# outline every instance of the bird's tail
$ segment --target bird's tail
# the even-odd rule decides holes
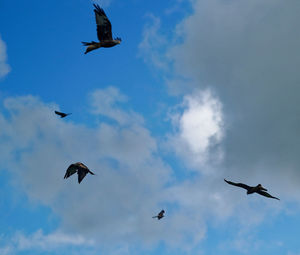
[[[87,53],[101,47],[100,43],[98,43],[93,41],[91,42],[82,42],[83,46],[87,46],[86,50],[84,54],[88,54]]]
[[[158,218],[158,216],[154,216],[151,218]]]
[[[82,42],[83,46],[88,46],[96,44],[97,43],[93,41],[91,42]]]

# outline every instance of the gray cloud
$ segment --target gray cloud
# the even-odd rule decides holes
[[[300,23],[298,16],[300,9],[300,3],[294,0],[286,2],[275,0],[233,1],[214,0],[210,1],[193,1],[194,13],[177,26],[177,33],[184,42],[175,46],[168,52],[168,56],[173,61],[175,74],[179,79],[169,80],[169,88],[189,94],[195,88],[204,90],[208,87],[214,91],[221,101],[223,106],[226,135],[223,141],[225,157],[222,168],[226,170],[225,175],[234,179],[256,184],[262,182],[277,194],[293,199],[299,199],[299,186],[300,176],[298,168],[300,163],[299,157],[300,145],[299,127],[300,75],[298,69],[300,62],[299,48],[300,42],[300,34],[298,30]],[[185,88],[181,85],[183,80],[188,80]]]

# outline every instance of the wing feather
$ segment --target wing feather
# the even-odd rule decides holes
[[[66,171],[64,178],[65,179],[69,177],[75,173],[77,172],[77,166],[75,164],[71,164]]]
[[[99,41],[108,40],[113,40],[112,35],[112,28],[111,23],[107,17],[103,9],[99,7],[99,5],[94,4],[95,9],[94,9],[97,27],[97,34]]]
[[[225,182],[231,185],[232,185],[243,188],[247,190],[249,190],[251,187],[245,184],[241,183],[236,183],[229,181],[225,179],[224,180]]]
[[[88,172],[89,171],[84,170],[86,169],[80,168],[78,170],[78,183],[82,183],[81,182],[84,178]]]
[[[266,197],[275,199],[280,200],[279,198],[275,197],[264,191],[260,190],[256,191],[256,192],[261,195]]]

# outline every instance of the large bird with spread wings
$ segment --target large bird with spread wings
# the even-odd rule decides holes
[[[78,183],[82,183],[81,182],[88,172],[89,174],[95,175],[94,173],[89,170],[87,166],[80,162],[76,162],[78,163],[71,164],[66,171],[64,178],[65,179],[69,177],[75,173],[77,172],[78,176]]]
[[[165,211],[163,210],[161,210],[158,214],[158,215],[151,217],[153,218],[157,218],[159,220],[164,217],[164,215]]]
[[[65,113],[57,111],[55,111],[55,114],[59,115],[62,119],[63,118],[69,115],[71,115],[71,113]]]
[[[247,194],[257,193],[261,195],[266,197],[275,199],[280,200],[279,198],[273,196],[266,192],[267,190],[260,184],[259,184],[256,186],[249,186],[245,184],[241,183],[236,183],[229,181],[225,179],[224,180],[225,182],[231,185],[232,185],[243,188],[247,190]]]
[[[88,46],[86,49],[85,54],[101,47],[107,48],[112,47],[121,43],[121,38],[116,37],[118,38],[113,39],[112,34],[112,28],[111,23],[107,17],[103,9],[99,7],[99,5],[94,4],[95,9],[94,10],[96,19],[97,29],[97,34],[99,41],[100,42],[91,41],[93,42],[82,42],[84,46]]]

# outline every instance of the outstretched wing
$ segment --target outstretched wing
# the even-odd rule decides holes
[[[56,114],[62,117],[64,114],[64,113],[57,111],[55,111],[55,115]]]
[[[247,190],[249,190],[251,187],[245,184],[241,183],[236,183],[229,181],[228,182],[225,178],[224,180],[225,182],[231,185],[232,185],[243,188]]]
[[[95,175],[96,174],[91,171],[89,169],[88,171],[91,175]]]
[[[63,118],[73,113],[66,113],[55,111],[55,114],[59,115],[62,119]]]
[[[256,191],[256,192],[261,195],[266,197],[275,199],[280,200],[279,198],[275,197],[264,191],[260,190]]]
[[[77,172],[77,166],[75,164],[71,164],[66,171],[64,178],[65,179],[69,177],[75,173]]]
[[[81,182],[84,178],[88,172],[89,171],[84,170],[86,169],[80,168],[78,170],[78,183],[82,183]]]
[[[99,7],[99,5],[94,4],[95,9],[94,9],[97,27],[97,34],[99,41],[108,40],[112,40],[112,29],[111,24],[105,13],[103,9]]]

